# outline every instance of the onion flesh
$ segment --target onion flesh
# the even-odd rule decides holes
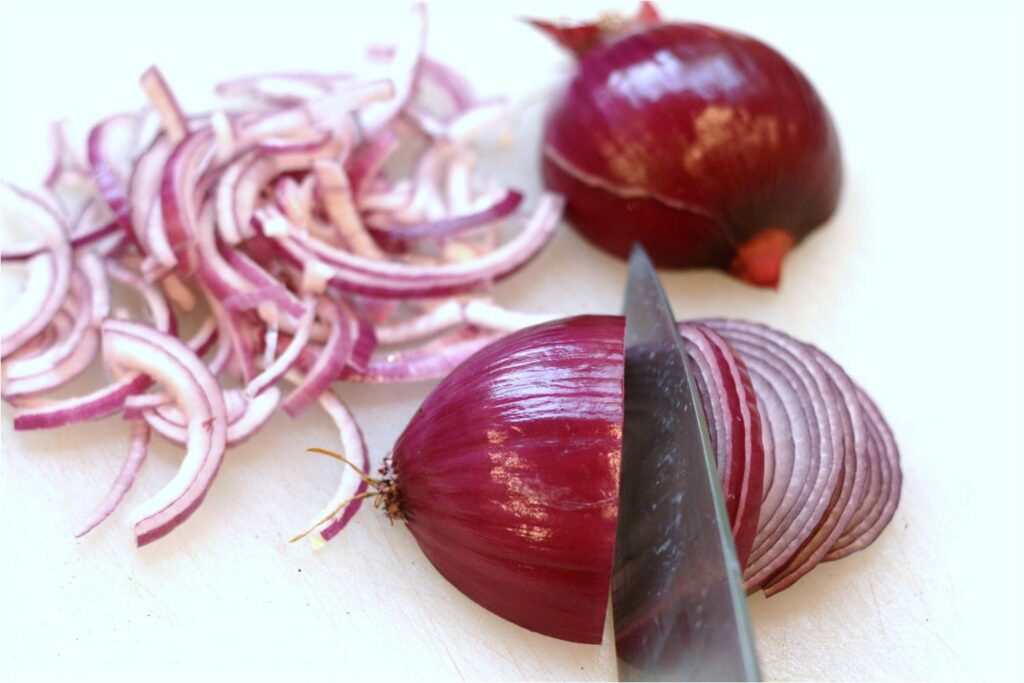
[[[186,518],[205,495],[225,449],[253,435],[278,406],[295,416],[319,400],[339,425],[344,444],[361,467],[368,462],[358,427],[330,388],[335,381],[437,380],[474,351],[528,321],[483,300],[492,284],[524,267],[542,250],[560,224],[561,200],[549,194],[527,201],[520,192],[474,174],[476,138],[507,109],[501,100],[479,101],[457,73],[425,57],[425,7],[396,14],[394,49],[369,51],[365,62],[342,74],[291,72],[249,76],[224,83],[218,90],[232,99],[230,106],[200,114],[189,113],[157,66],[140,78],[149,106],[137,112],[115,114],[92,125],[80,157],[60,126],[54,128],[55,155],[39,195],[3,184],[4,262],[20,261],[28,275],[26,291],[3,318],[3,398],[17,407],[15,429],[50,428],[124,413],[137,437],[112,493],[84,527],[89,530],[111,511],[143,459],[142,426],[187,449],[186,459],[171,487],[133,517],[139,543],[150,542]],[[448,305],[458,308],[457,320],[399,343],[378,342],[378,330],[400,329],[415,317]],[[96,364],[102,357],[105,383],[68,399],[50,395]],[[355,510],[321,524],[320,534],[332,536]],[[294,393],[280,401],[280,380],[300,376]],[[393,228],[408,233],[400,249],[381,233]],[[214,419],[217,433],[198,434],[196,422]],[[143,307],[120,303],[124,292],[141,294]],[[187,342],[178,341],[179,328],[196,329]],[[429,122],[429,136],[410,121]]]

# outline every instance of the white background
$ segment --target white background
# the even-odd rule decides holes
[[[1022,528],[1022,255],[1022,12],[1020,4],[685,3],[665,6],[668,16],[720,24],[752,33],[782,49],[815,82],[835,116],[844,147],[847,178],[839,214],[791,254],[779,292],[757,291],[710,271],[664,274],[679,316],[732,315],[767,322],[827,349],[875,397],[892,424],[903,452],[903,500],[892,524],[872,548],[824,567],[770,601],[754,595],[750,604],[765,674],[771,679],[1020,679]],[[257,439],[230,453],[206,502],[187,524],[154,546],[134,549],[126,511],[170,479],[181,453],[158,441],[124,508],[81,542],[70,534],[107,488],[127,447],[127,428],[117,419],[46,433],[13,433],[9,407],[4,405],[0,500],[0,679],[117,681],[191,679],[245,680],[454,679],[609,679],[615,674],[611,648],[564,644],[508,625],[467,601],[432,570],[405,530],[364,509],[345,533],[321,552],[284,542],[331,495],[339,470],[335,462],[302,454],[303,447],[336,443],[327,419],[314,414],[294,423],[279,415]],[[33,182],[48,161],[46,125],[61,116],[83,127],[104,114],[143,103],[136,79],[151,62],[159,64],[187,108],[203,109],[216,79],[271,68],[339,69],[341,55],[370,36],[386,43],[389,22],[359,5],[325,4],[24,4],[5,5],[0,16],[0,161],[4,178]],[[484,94],[507,93],[520,102],[568,75],[568,60],[514,16],[591,15],[602,7],[545,5],[443,5],[433,10],[428,51],[463,68]],[[499,290],[508,305],[555,312],[616,311],[625,268],[564,230],[539,260]],[[430,386],[343,388],[365,431],[374,458],[381,459]],[[539,106],[520,119],[514,148],[500,165],[510,182],[536,195]]]

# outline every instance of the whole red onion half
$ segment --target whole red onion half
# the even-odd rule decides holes
[[[626,258],[634,240],[642,243],[658,266],[677,268],[712,267],[725,270],[754,285],[777,287],[783,257],[802,237],[828,219],[837,206],[842,176],[839,141],[831,117],[810,81],[780,53],[754,38],[711,26],[664,22],[647,2],[636,19],[566,27],[538,21],[532,22],[578,56],[577,73],[546,116],[542,172],[547,187],[567,197],[567,219],[587,240],[612,253]]]
[[[438,571],[471,599],[502,617],[534,631],[576,642],[599,643],[603,635],[616,530],[624,409],[623,317],[583,316],[528,327],[492,343],[455,368],[428,397],[394,446],[383,480],[364,479],[377,489],[343,502],[330,516],[341,514],[351,502],[374,494],[392,519],[401,518]],[[871,543],[893,517],[901,489],[898,452],[890,431],[874,404],[833,361],[818,349],[763,326],[738,320],[704,320],[678,326],[700,394],[746,589],[771,595],[793,584],[822,561],[842,557]]]
[[[600,643],[607,603],[618,506],[618,478],[623,416],[623,319],[581,317],[534,327],[501,339],[466,361],[433,392],[394,447],[392,463],[397,504],[417,542],[438,570],[469,597],[490,610],[526,628],[572,641]]]

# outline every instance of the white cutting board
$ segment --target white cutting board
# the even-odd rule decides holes
[[[1021,6],[689,3],[667,7],[667,14],[740,28],[782,47],[817,84],[839,123],[848,171],[841,211],[790,257],[779,292],[755,291],[714,272],[664,274],[673,305],[681,316],[731,315],[767,322],[824,348],[876,397],[894,429],[903,452],[904,497],[892,524],[870,549],[823,567],[770,601],[755,595],[750,606],[765,676],[774,679],[1019,679],[1021,635],[1022,329]],[[151,547],[134,549],[126,511],[171,478],[180,452],[159,440],[123,509],[81,542],[70,534],[107,488],[127,447],[127,429],[118,418],[47,433],[13,433],[9,408],[4,405],[0,500],[0,679],[152,680],[609,679],[615,675],[612,648],[564,644],[505,623],[466,600],[433,570],[404,528],[364,509],[346,532],[320,552],[285,541],[329,498],[340,472],[338,463],[302,453],[305,447],[337,445],[328,421],[317,413],[293,423],[280,415],[253,441],[231,452],[203,507],[184,526]],[[46,122],[61,115],[83,125],[107,112],[140,103],[136,77],[152,62],[159,63],[187,106],[205,107],[215,78],[272,68],[334,68],[347,36],[387,38],[386,24],[368,20],[366,7],[338,5],[136,5],[4,6],[0,39],[2,173],[9,179],[32,180],[46,164]],[[566,73],[568,61],[512,17],[593,14],[596,7],[459,5],[434,7],[429,51],[462,67],[486,95],[504,90],[520,100]],[[598,253],[566,229],[542,257],[498,291],[502,301],[526,309],[568,313],[617,311],[625,275],[623,264]],[[343,387],[378,462],[431,386]],[[539,108],[526,111],[503,167],[510,181],[535,195]]]

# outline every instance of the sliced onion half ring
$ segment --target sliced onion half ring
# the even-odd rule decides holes
[[[180,469],[172,481],[161,491],[134,510],[131,516],[138,545],[144,545],[165,535],[185,520],[202,501],[219,468],[226,446],[227,422],[223,394],[217,380],[203,361],[180,340],[141,324],[108,319],[102,327],[104,359],[112,365],[144,373],[163,385],[187,418],[187,450]]]
[[[62,219],[39,198],[5,183],[0,186],[5,225],[9,214],[16,218],[26,231],[31,230],[35,239],[29,248],[42,250],[27,259],[28,276],[22,295],[4,313],[0,322],[0,341],[2,357],[7,358],[47,327],[63,306],[70,287],[72,270],[72,252],[68,237],[68,228]]]

